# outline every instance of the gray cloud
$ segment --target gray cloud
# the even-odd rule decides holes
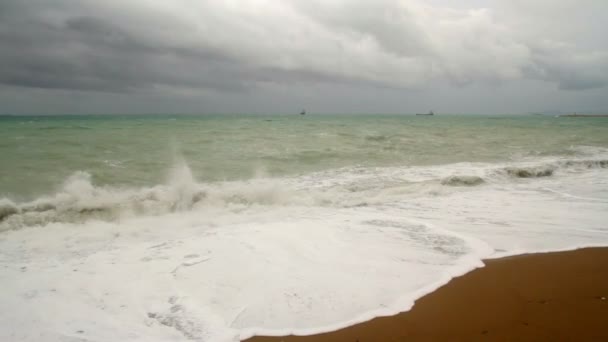
[[[606,70],[608,70],[608,51],[594,52],[582,52],[576,51],[576,47],[563,44],[557,44],[553,42],[544,42],[544,44],[536,45],[533,61],[528,69],[525,70],[528,77],[558,83],[560,89],[569,90],[582,90],[605,87],[608,83],[608,76]]]
[[[4,66],[0,72],[0,81],[6,84],[29,87],[107,91],[120,92],[162,84],[186,87],[208,87],[222,89],[238,87],[238,83],[225,78],[231,77],[236,62],[211,49],[193,49],[141,39],[123,27],[103,18],[80,15],[68,16],[64,19],[49,18],[17,8],[12,18],[3,21],[0,39],[3,49],[0,55],[0,63]]]
[[[439,84],[448,84],[455,89],[465,86],[482,85],[492,86],[512,82],[541,81],[565,90],[586,90],[604,87],[608,84],[608,44],[605,40],[607,4],[604,0],[576,2],[572,0],[530,2],[499,0],[484,3],[490,8],[479,8],[479,2],[471,1],[472,7],[450,7],[450,3],[437,0],[432,2],[391,0],[271,1],[245,0],[240,2],[179,0],[163,2],[133,1],[17,0],[4,0],[0,5],[0,84],[11,87],[85,91],[103,93],[164,92],[182,94],[204,91],[237,93],[263,91],[286,85],[369,87],[379,92],[383,89],[425,91]]]

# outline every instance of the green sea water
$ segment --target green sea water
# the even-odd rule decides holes
[[[608,118],[559,118],[548,116],[498,116],[442,115],[427,117],[399,115],[229,115],[67,116],[0,116],[0,196],[18,200],[31,199],[42,194],[51,193],[70,175],[77,171],[85,171],[91,174],[95,184],[127,187],[150,186],[163,182],[175,160],[185,159],[199,183],[260,177],[278,177],[352,166],[389,166],[438,165],[462,162],[502,162],[525,157],[542,156],[561,156],[573,154],[579,146],[608,147]]]
[[[608,246],[608,118],[560,118],[545,116],[474,116],[470,115],[394,116],[371,115],[213,115],[0,117],[0,307],[11,308],[10,314],[0,317],[6,329],[0,329],[0,340],[62,341],[73,336],[102,341],[163,340],[238,341],[254,335],[317,334],[410,309],[417,299],[445,284],[451,279],[483,265],[482,260],[520,254]]]

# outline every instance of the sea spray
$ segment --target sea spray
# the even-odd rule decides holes
[[[111,221],[130,216],[161,215],[210,207],[239,210],[237,209],[255,205],[270,206],[319,205],[337,207],[358,207],[386,203],[406,196],[445,195],[457,189],[449,190],[434,186],[439,184],[449,188],[477,186],[487,183],[507,184],[516,180],[532,180],[561,174],[565,175],[603,168],[608,164],[602,155],[596,159],[548,158],[544,161],[510,163],[506,165],[486,164],[456,164],[437,167],[381,168],[346,168],[288,178],[257,178],[240,181],[201,183],[196,181],[188,164],[182,157],[176,157],[173,165],[168,169],[166,183],[139,188],[101,186],[94,183],[93,177],[87,172],[77,171],[67,178],[56,193],[39,197],[32,201],[19,203],[7,198],[0,199],[0,231],[35,225],[43,225],[53,222],[84,222],[91,219]]]
[[[189,210],[195,202],[201,200],[204,196],[204,192],[197,191],[198,185],[195,180],[189,167],[183,158],[179,158],[177,162],[171,167],[168,183],[169,188],[173,195],[174,196],[172,209],[175,211]]]

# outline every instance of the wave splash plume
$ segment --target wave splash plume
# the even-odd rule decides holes
[[[118,188],[94,185],[90,174],[82,171],[76,172],[67,179],[58,192],[50,196],[43,196],[30,202],[17,204],[6,198],[0,199],[0,230],[13,229],[26,226],[43,225],[53,222],[83,222],[89,219],[106,220],[110,221],[133,216],[158,215],[191,210],[202,205],[213,205],[218,206],[280,203],[284,192],[269,182],[248,183],[244,182],[209,184],[201,184],[196,182],[186,162],[179,162],[170,169],[170,175],[166,183],[147,188]]]

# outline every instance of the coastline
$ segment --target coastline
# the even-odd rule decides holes
[[[452,280],[432,293],[419,299],[411,310],[394,316],[382,317],[332,332],[307,336],[268,337],[259,336],[244,340],[248,342],[311,341],[431,341],[514,340],[523,341],[554,340],[558,341],[581,340],[589,341],[608,340],[608,325],[605,320],[608,315],[608,248],[586,248],[572,251],[517,255],[495,259],[484,260],[485,267],[479,268]]]
[[[558,117],[582,117],[587,118],[608,117],[608,114],[566,114],[564,115],[558,115]]]

